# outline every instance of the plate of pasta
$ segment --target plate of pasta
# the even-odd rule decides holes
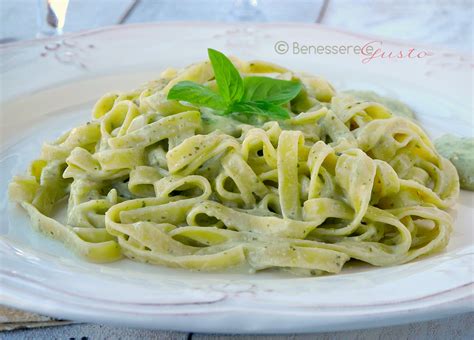
[[[1,303],[61,318],[184,331],[270,333],[321,331],[380,326],[434,318],[473,310],[473,277],[474,149],[471,94],[472,60],[443,50],[383,40],[383,48],[391,51],[428,50],[421,58],[367,59],[367,53],[320,55],[282,52],[277,43],[366,46],[375,39],[316,26],[294,25],[240,25],[170,23],[109,28],[49,39],[0,46],[2,73],[1,209],[0,250]]]

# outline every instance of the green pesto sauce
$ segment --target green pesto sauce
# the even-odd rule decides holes
[[[240,121],[235,120],[228,116],[222,116],[213,114],[205,110],[201,110],[201,119],[202,121],[203,133],[207,134],[217,130],[221,131],[223,133],[230,135],[235,135],[239,131],[238,126],[242,124]]]
[[[381,96],[374,92],[370,91],[363,91],[349,90],[342,93],[352,95],[358,99],[366,101],[371,101],[379,103],[383,105],[390,110],[391,113],[397,116],[405,117],[406,118],[415,119],[415,114],[407,105],[402,102],[398,100],[386,97]]]
[[[450,160],[456,168],[460,178],[460,185],[462,189],[474,191],[474,138],[462,137],[447,134],[435,140],[435,147],[442,156]]]

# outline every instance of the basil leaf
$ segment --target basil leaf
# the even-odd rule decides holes
[[[231,105],[227,111],[229,113],[236,113],[255,114],[273,119],[286,119],[290,118],[288,111],[282,107],[268,102],[262,101],[258,101],[254,102],[238,102]]]
[[[243,82],[241,77],[238,71],[229,59],[225,55],[218,51],[212,49],[208,49],[208,53],[214,72],[219,92],[223,99],[229,104],[233,102],[239,101],[242,99],[244,91]]]
[[[172,100],[180,100],[185,101],[198,106],[202,106],[211,108],[217,110],[225,110],[227,106],[223,99],[209,88],[200,84],[189,81],[181,81],[176,84],[172,87],[168,93],[167,99]]]
[[[279,105],[284,104],[290,101],[298,95],[302,88],[302,86],[300,82],[289,81],[264,77],[251,76],[243,78],[244,88],[244,92],[243,101],[264,101]]]

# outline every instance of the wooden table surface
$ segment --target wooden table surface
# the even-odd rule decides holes
[[[373,0],[253,0],[257,5],[258,13],[252,20],[272,22],[312,22],[362,33],[432,45],[441,45],[466,54],[473,54],[473,34],[474,0],[383,0],[379,1]],[[73,32],[110,25],[146,22],[175,21],[240,21],[248,19],[237,13],[241,0],[70,0],[64,32]],[[143,330],[88,324],[68,324],[64,321],[52,320],[46,317],[0,308],[0,330],[22,327],[34,327],[30,329],[17,329],[0,333],[0,338],[17,339],[100,339],[104,338],[137,339],[250,339],[256,336],[197,334]],[[383,328],[303,335],[257,336],[258,339],[450,339],[474,339],[474,312],[439,320]],[[37,34],[37,0],[0,0],[0,43],[36,38]]]

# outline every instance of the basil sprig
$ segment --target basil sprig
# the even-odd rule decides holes
[[[297,96],[302,87],[301,82],[282,80],[259,76],[250,76],[242,79],[238,71],[229,59],[222,53],[213,49],[208,49],[208,55],[214,72],[218,93],[203,85],[190,81],[181,81],[174,85],[168,93],[167,99],[184,101],[200,107],[206,107],[214,110],[216,114],[224,115],[237,114],[244,114],[248,117],[259,116],[277,120],[290,118],[289,113],[282,105],[287,103]]]

